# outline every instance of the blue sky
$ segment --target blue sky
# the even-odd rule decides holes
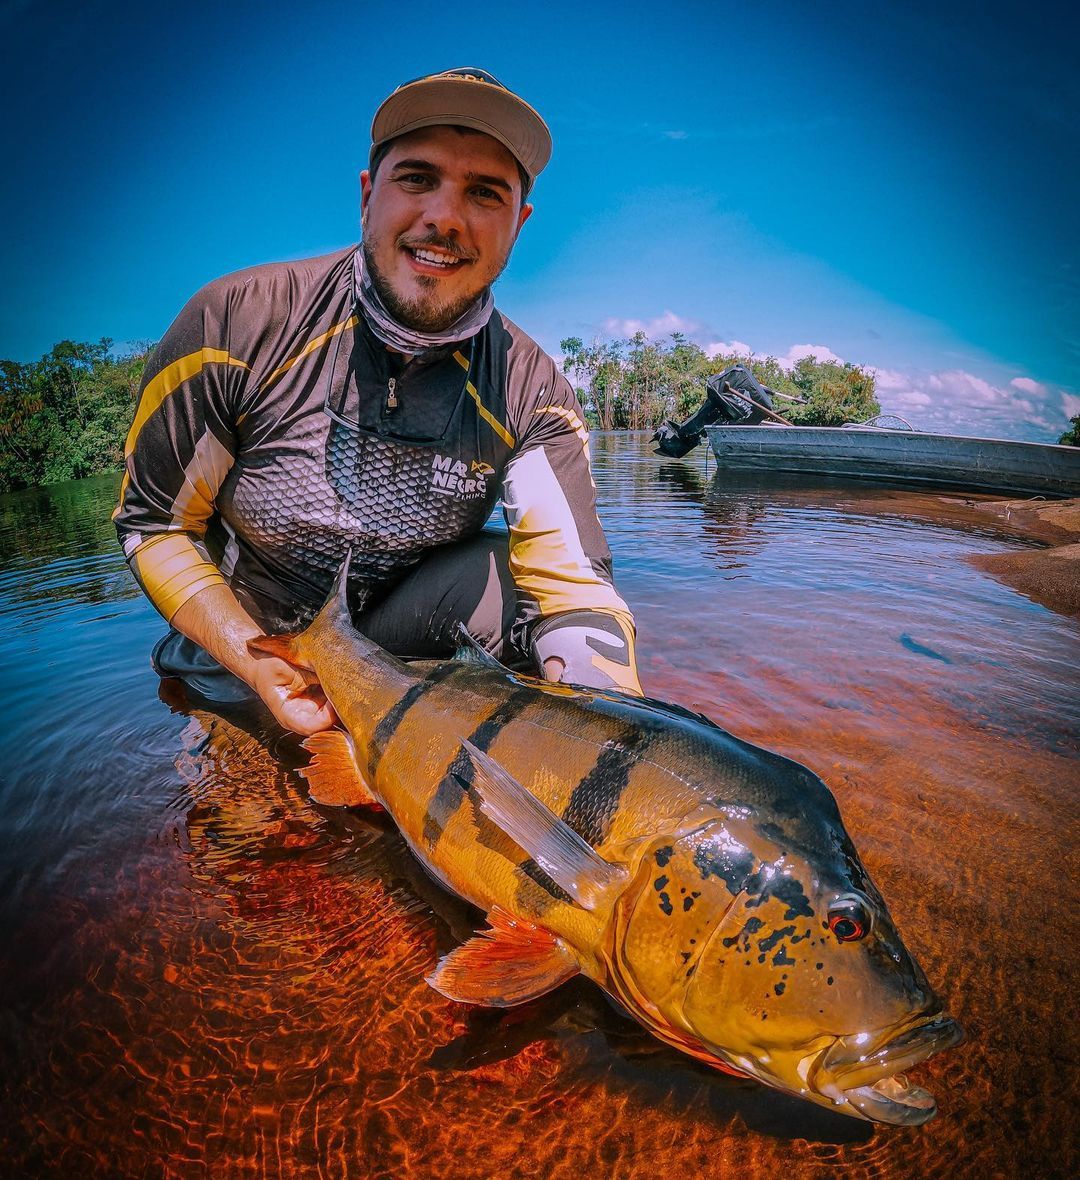
[[[1080,405],[1080,75],[1074,67],[1079,22],[1040,5],[888,3],[552,4],[516,11],[488,4],[252,3],[141,6],[0,0],[0,101],[7,117],[2,128],[0,356],[32,360],[60,339],[156,340],[193,290],[216,275],[254,263],[319,254],[358,237],[358,183],[374,108],[398,82],[431,71],[469,63],[490,69],[534,104],[552,127],[556,152],[535,190],[536,208],[496,293],[501,308],[555,353],[562,336],[681,329],[706,346],[732,345],[792,359],[808,348],[875,368],[881,402],[924,427],[1053,442]]]

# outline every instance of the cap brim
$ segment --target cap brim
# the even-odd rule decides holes
[[[541,116],[527,103],[512,92],[494,85],[466,77],[437,76],[409,84],[392,93],[377,110],[372,126],[372,145],[377,147],[391,139],[428,126],[459,125],[488,134],[504,145],[521,164],[531,179],[535,179],[549,161],[552,147],[551,135]]]

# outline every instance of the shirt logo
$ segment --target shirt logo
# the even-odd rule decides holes
[[[468,466],[461,460],[435,453],[432,462],[432,487],[435,492],[451,497],[461,502],[469,502],[483,499],[487,493],[487,478],[495,474],[494,468],[485,463],[473,460]]]

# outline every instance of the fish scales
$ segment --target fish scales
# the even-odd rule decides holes
[[[859,860],[828,787],[807,768],[756,747],[675,706],[532,680],[476,658],[406,666],[353,630],[345,601],[344,569],[327,604],[305,634],[251,641],[253,652],[278,655],[315,674],[353,741],[319,735],[308,777],[344,775],[348,789],[326,797],[383,803],[419,859],[444,885],[486,911],[489,929],[443,957],[431,981],[444,995],[470,1003],[508,1005],[534,998],[579,972],[596,981],[657,1037],[694,1056],[858,1118],[909,1125],[925,1122],[936,1112],[932,1097],[899,1073],[962,1038],[899,937],[883,900]]]
[[[594,770],[610,728],[603,718],[578,718],[577,732],[562,732],[557,769],[544,754],[559,713],[534,685],[525,685],[522,707],[507,711],[506,707],[523,686],[506,675],[481,668],[469,667],[418,698],[415,706],[399,719],[394,738],[380,759],[377,780],[372,785],[391,810],[410,844],[455,891],[486,910],[497,904],[530,917],[550,915],[554,904],[569,911],[558,924],[574,930],[583,924],[584,912],[557,900],[522,869],[531,858],[469,800],[454,774],[467,781],[472,769],[462,765],[460,737],[481,734],[482,747],[528,782],[537,796],[558,815],[570,807],[575,787]],[[394,759],[394,750],[410,750],[410,762]],[[432,841],[433,820],[439,829]]]

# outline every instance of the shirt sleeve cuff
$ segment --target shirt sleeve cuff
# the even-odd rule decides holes
[[[186,601],[207,587],[225,583],[224,577],[216,566],[201,554],[187,534],[178,532],[168,532],[151,537],[136,548],[131,557],[131,567],[144,591],[157,610],[169,622]]]

